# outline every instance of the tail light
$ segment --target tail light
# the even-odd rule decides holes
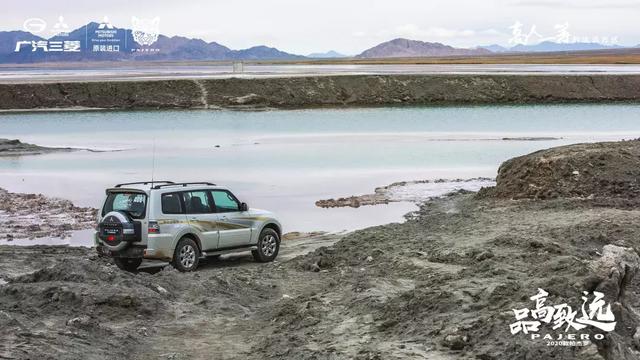
[[[155,221],[149,221],[148,228],[148,233],[151,234],[155,234],[160,233],[160,228],[157,222]]]

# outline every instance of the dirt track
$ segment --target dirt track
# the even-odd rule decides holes
[[[349,234],[333,245],[333,237],[325,235],[284,241],[282,255],[276,263],[256,264],[248,255],[208,262],[196,273],[182,274],[169,267],[146,268],[135,274],[125,273],[87,249],[52,247],[0,247],[0,357],[14,358],[171,359],[417,359],[636,359],[640,358],[640,276],[635,276],[640,268],[640,211],[633,202],[601,201],[611,194],[572,197],[560,196],[545,200],[525,198],[517,189],[509,195],[460,193],[428,202],[405,223],[374,227]],[[513,309],[530,308],[537,289],[547,290],[551,304],[566,303],[579,310],[582,292],[602,291],[616,318],[616,330],[595,341],[596,328],[581,330],[595,340],[581,346],[547,346],[546,341],[510,332],[510,324],[515,323]],[[512,189],[504,177],[498,177],[497,189]],[[540,333],[558,335],[566,332],[545,327]],[[621,187],[630,191],[616,195],[637,196],[634,186]],[[591,171],[601,180],[607,176],[596,169]],[[533,171],[520,181],[537,179]],[[561,184],[585,188],[572,180]],[[587,164],[577,160],[570,164],[580,167]],[[570,189],[559,194],[576,194]],[[559,151],[569,154],[571,147]]]

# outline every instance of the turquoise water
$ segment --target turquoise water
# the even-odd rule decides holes
[[[0,138],[17,138],[23,141],[46,146],[67,146],[105,150],[124,150],[116,152],[74,152],[0,159],[0,186],[13,191],[38,192],[71,199],[82,205],[98,206],[106,187],[115,183],[150,179],[153,171],[155,178],[181,181],[207,180],[227,185],[252,206],[274,210],[280,214],[288,230],[320,230],[339,231],[400,220],[402,214],[413,209],[413,205],[404,203],[356,209],[318,209],[314,205],[315,200],[371,192],[375,187],[402,180],[448,178],[493,177],[500,163],[509,158],[543,148],[578,142],[640,138],[640,105],[624,104],[599,105],[553,105],[338,109],[251,112],[198,110],[22,113],[0,115]],[[530,141],[523,140],[505,141],[505,137],[554,137],[558,140]]]

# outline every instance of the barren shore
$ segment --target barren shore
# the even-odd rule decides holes
[[[497,173],[496,186],[476,193],[458,193],[428,201],[404,223],[378,226],[337,237],[321,234],[284,240],[282,256],[276,263],[255,264],[248,255],[206,262],[197,272],[182,274],[169,267],[148,267],[136,273],[123,272],[88,248],[0,246],[0,358],[185,359],[553,359],[631,360],[640,358],[640,258],[637,251],[640,247],[640,141],[572,145],[541,151],[505,162]],[[602,291],[616,318],[615,330],[596,341],[597,327],[571,332],[587,334],[592,340],[579,346],[548,346],[544,340],[510,332],[510,324],[516,322],[512,309],[533,308],[538,288],[549,292],[548,305],[567,303],[579,312],[583,291]],[[539,334],[566,335],[565,329],[551,330],[551,324],[542,326]]]
[[[414,75],[366,75],[280,76],[253,78],[236,78],[114,81],[105,80],[74,82],[6,83],[0,84],[0,110],[77,109],[96,109],[217,108],[244,109],[292,108],[360,106],[463,104],[504,104],[608,101],[630,101],[635,102],[640,100],[640,75],[628,74],[582,74],[570,75],[562,74],[518,75],[496,74],[477,75],[473,74],[420,74]]]

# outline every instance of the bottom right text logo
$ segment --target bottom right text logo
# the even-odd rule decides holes
[[[538,293],[529,298],[536,303],[534,308],[513,309],[516,321],[510,325],[511,334],[515,335],[521,333],[529,336],[533,340],[545,340],[549,346],[585,346],[590,344],[592,340],[601,340],[605,338],[605,334],[614,330],[616,325],[615,317],[611,309],[611,305],[605,302],[603,293],[595,291],[591,294],[587,292],[583,292],[581,309],[574,311],[572,307],[565,303],[554,305],[546,304],[549,293],[542,289],[538,289]],[[588,327],[596,329],[595,333],[583,331]]]

